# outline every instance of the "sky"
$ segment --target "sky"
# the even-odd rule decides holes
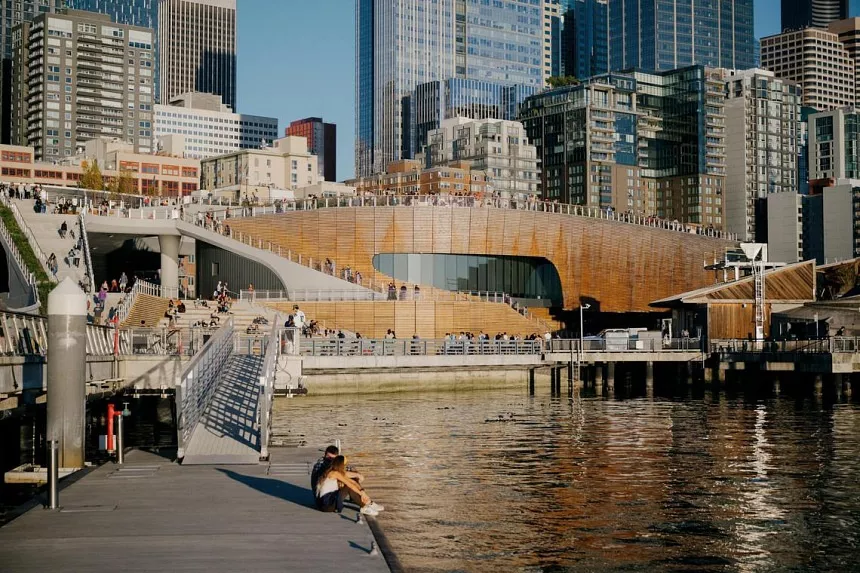
[[[281,134],[290,121],[315,115],[337,125],[337,179],[341,180],[351,177],[354,171],[354,92],[355,80],[354,41],[354,0],[238,0],[238,79],[237,112],[278,117]],[[755,0],[755,31],[758,38],[779,32],[780,0]],[[859,0],[852,0],[850,14],[858,15]]]

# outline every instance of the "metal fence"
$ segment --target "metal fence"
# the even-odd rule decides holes
[[[403,291],[397,289],[389,291],[386,283],[380,282],[374,283],[368,282],[362,286],[369,290],[355,289],[351,290],[329,289],[256,290],[240,290],[239,299],[253,303],[266,302],[288,302],[292,301],[315,302],[342,301],[479,301],[511,304],[513,299],[508,295],[502,292],[486,291],[447,291],[435,289],[429,292],[416,291],[414,288]]]
[[[36,279],[34,273],[30,272],[18,248],[5,224],[0,219],[0,234],[3,238],[13,259],[20,270],[22,275],[26,279],[31,292],[26,310],[32,309],[37,311],[40,304],[39,292]]]
[[[218,380],[233,350],[233,321],[232,316],[206,343],[201,350],[185,368],[176,383],[176,394],[178,449],[178,457],[182,458],[191,435],[215,392]]]
[[[277,315],[266,339],[266,347],[262,366],[259,378],[260,394],[257,404],[256,417],[260,433],[260,459],[268,459],[268,446],[271,434],[272,416],[272,411],[276,373],[281,346],[279,326],[280,316]]]
[[[587,338],[582,341],[582,352],[629,352],[633,351],[652,352],[677,351],[694,351],[702,349],[702,341],[698,338],[684,338],[660,339],[655,337],[643,339],[623,339]],[[580,346],[580,339],[551,339],[546,344],[547,352],[579,352]]]
[[[95,283],[93,271],[91,252],[88,240],[88,236],[84,214],[82,211],[79,215],[80,232],[82,241],[83,252],[83,256],[85,264],[86,273],[89,278],[86,282],[88,289],[88,294],[93,294],[95,287]]]
[[[540,340],[458,340],[436,339],[417,340],[413,339],[358,339],[354,338],[330,339],[305,338],[301,340],[300,351],[302,355],[317,356],[421,356],[444,355],[532,355],[542,353],[542,344]]]
[[[744,339],[724,339],[711,341],[710,348],[711,352],[721,354],[748,353],[769,353],[773,354],[786,353],[796,353],[800,354],[815,353],[855,353],[860,352],[860,337],[832,337],[819,339],[806,339],[771,341],[760,341]]]

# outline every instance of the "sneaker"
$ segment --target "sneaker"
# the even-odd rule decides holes
[[[381,512],[385,509],[382,505],[372,501],[369,505],[369,507],[371,507],[377,511],[377,512]]]
[[[361,508],[360,513],[365,515],[374,516],[378,515],[379,511],[374,508],[372,503],[367,505],[366,505]]]

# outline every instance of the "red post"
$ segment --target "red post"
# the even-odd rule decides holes
[[[115,407],[113,403],[108,403],[107,408],[107,449],[109,452],[114,450],[114,427]]]

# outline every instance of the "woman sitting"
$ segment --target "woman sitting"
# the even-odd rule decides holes
[[[315,494],[317,508],[324,512],[341,512],[343,508],[343,502],[348,498],[359,505],[361,514],[376,516],[382,507],[374,503],[357,482],[347,476],[346,463],[344,456],[336,456],[317,482]]]

